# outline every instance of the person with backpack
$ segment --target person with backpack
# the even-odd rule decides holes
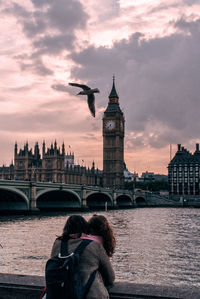
[[[75,256],[76,251],[78,247],[83,246],[81,252],[78,257],[78,270],[76,270],[79,274],[80,279],[79,284],[79,290],[80,288],[80,280],[83,291],[78,292],[78,296],[77,294],[73,295],[65,294],[69,291],[66,290],[63,296],[67,295],[65,297],[48,295],[48,285],[52,285],[47,283],[47,293],[46,298],[49,299],[65,298],[76,299],[105,299],[109,298],[107,287],[113,284],[115,277],[114,271],[111,264],[109,257],[103,245],[94,238],[96,240],[92,240],[88,238],[89,226],[86,220],[82,216],[76,215],[71,215],[68,219],[64,227],[62,235],[56,239],[53,245],[51,253],[51,258],[55,260],[55,257],[62,256],[63,244],[66,245],[67,251],[65,256],[62,257],[68,259],[69,256]],[[70,282],[72,289],[77,289],[77,279]],[[49,275],[50,269],[46,278],[50,277],[49,282],[53,275]],[[76,261],[72,263],[76,264]],[[72,277],[69,277],[70,281]],[[86,236],[85,238],[81,236]],[[107,240],[103,240],[103,242]],[[66,264],[66,268],[68,267]]]

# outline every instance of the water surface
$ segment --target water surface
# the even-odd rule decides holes
[[[166,208],[145,208],[141,209],[117,210],[106,212],[99,212],[108,218],[112,225],[117,239],[117,248],[112,260],[116,275],[116,280],[121,281],[126,281],[138,283],[147,283],[167,285],[189,285],[200,286],[200,209]],[[60,235],[66,220],[69,213],[62,213],[51,215],[17,216],[0,216],[0,243],[4,248],[0,247],[0,273],[7,273],[24,274],[35,275],[43,275],[46,261],[49,257],[52,245],[56,235]],[[89,220],[93,213],[81,213]]]

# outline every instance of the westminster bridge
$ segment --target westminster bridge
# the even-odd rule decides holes
[[[80,185],[56,183],[35,182],[29,181],[0,180],[0,211],[14,211],[18,210],[31,211],[37,210],[76,209],[87,209],[85,208],[93,209],[102,208],[106,209],[119,208],[157,206],[188,206],[192,205],[200,207],[200,199],[196,198],[190,201],[182,197],[170,198],[168,195],[164,196],[151,192],[139,191],[134,191],[119,189],[106,188],[95,186]]]

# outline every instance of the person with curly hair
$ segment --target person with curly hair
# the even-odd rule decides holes
[[[89,231],[89,235],[82,234],[81,238],[84,239],[90,239],[98,242],[102,244],[106,252],[109,257],[112,257],[114,250],[116,246],[116,241],[114,235],[113,230],[107,219],[103,215],[99,215],[95,214],[89,219],[88,223],[89,227],[88,229]]]

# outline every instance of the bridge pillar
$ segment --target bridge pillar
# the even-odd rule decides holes
[[[33,211],[34,210],[38,210],[37,207],[36,202],[37,204],[36,199],[36,183],[34,182],[30,182],[30,199],[29,210]]]
[[[133,206],[136,206],[136,196],[134,191],[133,193],[133,197],[132,202]]]
[[[116,207],[117,207],[117,202],[116,197],[117,199],[117,194],[115,190],[113,190],[113,206]]]
[[[82,187],[82,206],[83,208],[87,208],[86,195],[86,187],[84,184]]]

